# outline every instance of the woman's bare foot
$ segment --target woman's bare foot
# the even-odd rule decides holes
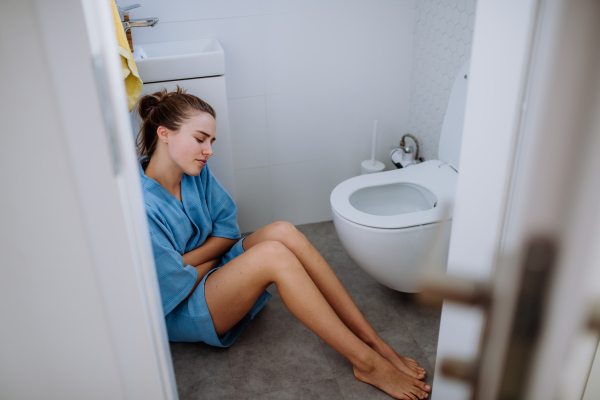
[[[417,362],[413,359],[409,358],[399,355],[397,355],[400,359],[403,364],[416,374],[416,376],[413,376],[419,379],[424,379],[426,373],[425,369],[419,366]],[[395,365],[393,362],[391,364]]]
[[[395,399],[414,400],[429,398],[428,392],[432,389],[429,385],[407,375],[397,370],[390,362],[380,357],[374,363],[372,367],[364,370],[361,370],[355,366],[353,368],[355,377],[361,381],[372,385],[387,393]]]
[[[382,340],[379,339],[376,344],[371,346],[375,351],[395,366],[398,370],[411,377],[424,380],[426,372],[414,359],[408,358],[397,354],[394,349]]]

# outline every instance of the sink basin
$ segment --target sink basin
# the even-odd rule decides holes
[[[195,78],[224,75],[224,52],[216,38],[206,39],[134,45],[133,57],[142,81],[146,83]]]

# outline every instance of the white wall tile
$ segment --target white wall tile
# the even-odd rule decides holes
[[[341,162],[350,157],[353,163],[360,166],[360,161],[370,158],[372,138],[373,120],[377,119],[379,123],[376,158],[385,163],[389,168],[393,167],[389,159],[390,146],[399,144],[400,137],[407,129],[408,111],[409,82],[392,85],[386,85],[374,77],[362,85],[351,89],[332,91],[287,93],[267,96],[267,111],[270,164],[274,165],[328,158]]]
[[[358,7],[373,7],[391,5],[408,5],[414,9],[415,0],[261,0],[260,4],[262,14],[287,13],[298,12],[317,11],[333,9],[351,8]]]
[[[340,87],[354,85],[366,76],[375,75],[393,80],[398,79],[403,60],[410,59],[413,26],[414,8],[410,6],[395,6],[323,11],[317,12],[269,15],[263,16],[263,30],[265,61],[265,85],[267,94],[274,94],[292,91]]]
[[[211,0],[137,0],[141,7],[130,11],[130,18],[158,17],[161,22],[173,22],[195,20],[204,20],[218,18],[225,18],[256,15],[260,14],[260,0],[221,0],[217,1]],[[134,3],[134,1],[129,2],[124,0],[118,0],[117,5],[122,6]]]
[[[267,15],[263,17],[263,29],[265,60],[265,85],[267,94],[274,94],[290,91],[343,85],[351,76],[348,68],[344,68],[344,59],[342,55],[348,53],[348,43],[342,35],[337,36],[349,22],[343,18],[333,18],[334,13],[337,17],[337,12],[328,11],[316,13],[302,13]]]
[[[257,96],[233,99],[228,100],[232,144],[233,162],[234,170],[268,166],[269,164],[269,152],[266,123],[266,115],[265,96]]]
[[[275,221],[272,217],[271,204],[271,189],[269,168],[267,167],[238,170],[234,171],[234,176],[236,196],[236,203],[238,210],[238,223],[243,234],[244,233],[254,231],[263,227]]]
[[[286,93],[266,96],[267,102],[267,122],[270,165],[285,164],[324,158],[328,158],[345,134],[352,129],[351,123],[352,101],[357,95],[347,91],[332,91]]]
[[[225,56],[225,73],[227,84],[227,94],[230,98],[263,95],[264,89],[263,53],[261,31],[261,19],[258,17],[231,18],[170,23],[160,23],[152,28],[136,28],[132,33],[134,43],[140,44],[186,40],[202,38],[216,38],[223,48]]]
[[[395,169],[389,160],[390,146],[397,146],[401,135],[406,132],[408,121],[408,81],[405,90],[398,91],[395,86],[387,87],[383,85],[367,85],[354,93],[331,94],[325,95],[309,93],[299,100],[298,94],[293,94],[295,102],[290,105],[276,103],[281,96],[266,96],[277,104],[293,110],[298,107],[299,124],[308,123],[310,136],[317,139],[319,152],[310,151],[310,145],[304,140],[305,134],[300,127],[294,127],[294,118],[287,117],[289,124],[286,129],[297,129],[302,136],[300,141],[292,135],[279,140],[289,140],[291,144],[280,144],[283,151],[289,151],[288,156],[294,160],[304,158],[308,161],[321,159],[317,155],[334,161],[333,169],[327,171],[333,181],[333,187],[346,179],[360,174],[360,161],[370,158],[371,152],[373,120],[379,120],[376,159],[385,163],[388,169]],[[302,104],[310,104],[311,98],[318,115],[308,121],[303,117]],[[320,121],[320,117],[336,131],[311,131],[310,121]],[[322,106],[330,102],[344,105],[337,116],[328,115],[331,107]],[[326,139],[328,139],[328,144],[324,145]],[[316,126],[325,124],[319,122]],[[294,104],[300,104],[295,108]]]
[[[332,219],[329,197],[335,186],[330,172],[335,168],[335,159],[325,159],[291,164],[275,165],[270,167],[272,187],[272,215],[275,220],[286,220],[296,225],[301,224],[324,221]]]

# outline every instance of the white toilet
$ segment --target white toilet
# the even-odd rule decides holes
[[[365,271],[380,283],[392,289],[404,292],[418,292],[417,281],[424,256],[429,247],[434,232],[441,229],[447,255],[449,245],[453,203],[455,196],[466,99],[469,64],[467,59],[454,82],[441,133],[437,160],[431,160],[401,169],[353,177],[339,184],[333,191],[330,198],[334,225],[342,244],[352,259]]]

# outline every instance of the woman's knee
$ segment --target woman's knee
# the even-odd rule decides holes
[[[285,245],[278,241],[274,240],[268,240],[260,243],[253,247],[251,250],[260,255],[264,262],[264,266],[269,268],[272,271],[277,273],[283,271],[298,268],[303,268],[301,264],[292,251],[289,250]]]
[[[269,225],[270,229],[270,236],[275,240],[283,242],[292,238],[297,237],[305,237],[292,223],[285,221],[278,221]]]

